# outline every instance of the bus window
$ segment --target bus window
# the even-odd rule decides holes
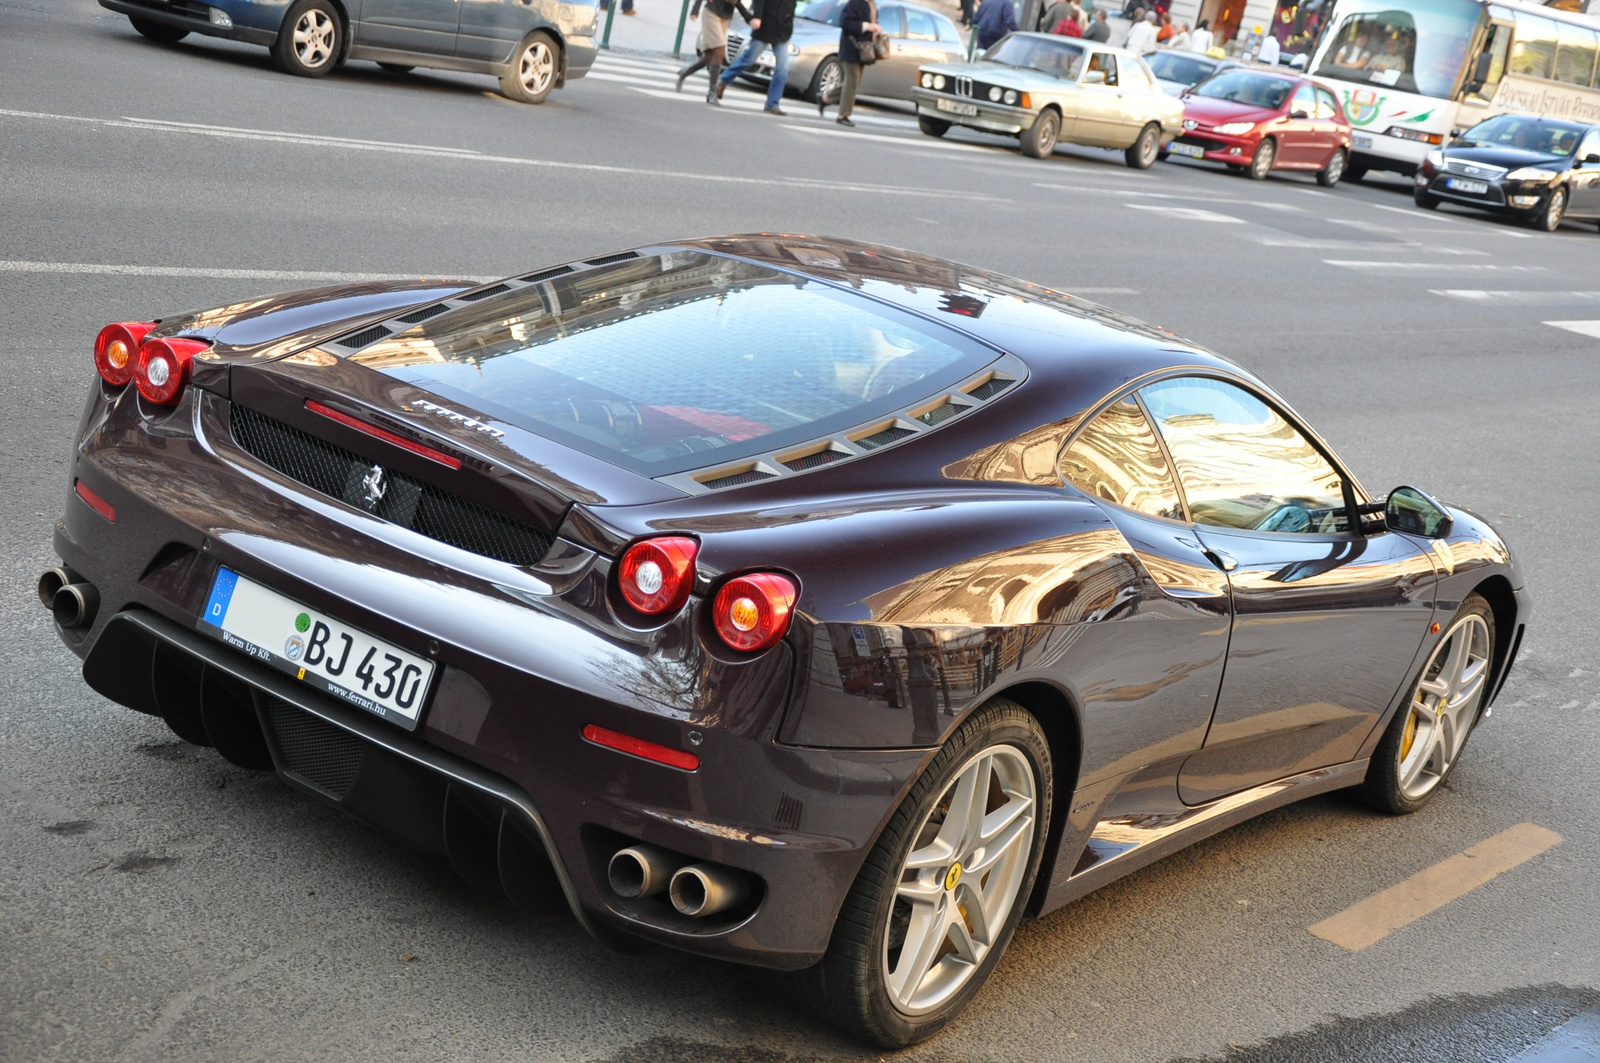
[[[1454,91],[1465,65],[1468,50],[1484,10],[1475,0],[1410,0],[1402,9],[1391,0],[1343,0],[1336,11],[1338,20],[1323,42],[1315,71],[1316,76],[1379,86],[1447,99]]]
[[[1559,28],[1559,40],[1555,63],[1555,80],[1575,85],[1588,86],[1592,83],[1597,53],[1596,34],[1584,28],[1563,24]]]
[[[1551,75],[1557,44],[1556,24],[1551,20],[1533,16],[1518,16],[1516,39],[1511,48],[1506,72],[1513,74],[1548,79]]]
[[[1465,89],[1467,96],[1486,102],[1492,102],[1506,68],[1508,52],[1512,37],[1512,26],[1503,24],[1495,24],[1490,27],[1489,34],[1470,74]]]

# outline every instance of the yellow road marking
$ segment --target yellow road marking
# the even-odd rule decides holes
[[[1439,909],[1511,869],[1561,843],[1561,835],[1532,823],[1522,823],[1510,828],[1432,866],[1308,928],[1312,934],[1354,952],[1378,942],[1391,933]]]

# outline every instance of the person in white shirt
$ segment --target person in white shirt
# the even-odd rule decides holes
[[[1193,52],[1203,54],[1209,51],[1213,43],[1213,34],[1209,29],[1207,20],[1201,20],[1198,24],[1196,29],[1191,32],[1189,39],[1188,49]]]
[[[1133,26],[1123,47],[1140,55],[1147,55],[1156,51],[1156,16],[1153,11],[1146,13],[1144,19]]]
[[[1259,48],[1257,56],[1258,61],[1265,64],[1276,65],[1279,61],[1281,52],[1279,42],[1275,36],[1268,34],[1263,39]]]
[[[1175,31],[1165,44],[1167,48],[1175,50],[1189,50],[1191,42],[1190,32],[1186,23],[1176,23]]]

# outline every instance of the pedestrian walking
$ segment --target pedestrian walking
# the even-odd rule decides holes
[[[846,127],[854,127],[851,116],[865,66],[876,62],[882,30],[877,21],[877,10],[874,0],[848,0],[840,14],[841,31],[838,52],[842,70],[842,82],[836,122]],[[818,103],[819,115],[825,117],[828,98],[823,94]]]
[[[1011,32],[1016,31],[1019,27],[1016,17],[1013,0],[981,0],[976,17],[976,30],[979,50],[985,50]]]
[[[1146,12],[1142,20],[1134,24],[1124,45],[1126,49],[1141,55],[1147,55],[1156,51],[1156,15],[1153,10]]]
[[[1166,45],[1176,31],[1169,12],[1162,11],[1159,16],[1159,27],[1157,31],[1156,39],[1157,45]]]
[[[1201,19],[1190,35],[1189,51],[1201,54],[1207,54],[1213,45],[1213,35],[1208,26],[1208,20]]]
[[[1111,30],[1105,9],[1097,9],[1089,26],[1084,32],[1084,39],[1098,43],[1105,43],[1109,41]]]
[[[796,0],[752,0],[750,21],[751,37],[735,61],[723,70],[714,90],[715,98],[720,101],[728,84],[751,67],[769,47],[774,57],[774,69],[766,97],[765,113],[781,116],[786,114],[780,107],[791,61],[787,44],[793,32]]]
[[[701,69],[708,69],[709,84],[706,99],[709,104],[720,104],[715,88],[725,59],[728,26],[735,10],[749,22],[750,12],[740,0],[704,0],[705,16],[700,19],[701,0],[695,0],[688,17],[692,20],[701,19],[697,45],[698,57],[695,62],[679,70],[677,77],[677,91],[681,91],[686,78]]]
[[[634,0],[622,0],[621,11],[626,16],[632,16],[636,14],[634,7]],[[604,11],[609,8],[609,0],[600,0],[598,7],[599,10]]]
[[[971,27],[974,19],[974,0],[961,0],[960,6],[961,12],[961,17],[960,22],[962,26]]]

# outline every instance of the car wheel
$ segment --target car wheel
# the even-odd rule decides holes
[[[1347,164],[1345,175],[1346,180],[1358,182],[1363,180],[1368,172],[1368,168],[1357,164]]]
[[[1344,175],[1346,166],[1345,154],[1343,150],[1336,150],[1322,170],[1317,173],[1316,178],[1319,185],[1330,188],[1335,187],[1340,181]]]
[[[280,67],[291,74],[306,77],[323,77],[338,65],[343,45],[343,27],[337,11],[329,0],[301,0],[290,8],[283,22],[273,49],[274,56]]]
[[[951,127],[951,123],[948,121],[924,115],[918,115],[918,127],[923,134],[935,137],[943,137]]]
[[[1359,788],[1360,797],[1373,808],[1392,814],[1406,814],[1418,810],[1429,801],[1455,767],[1487,696],[1495,633],[1493,612],[1485,599],[1475,594],[1465,600],[1420,672],[1404,705],[1398,710],[1372,756],[1366,778]]]
[[[414,65],[380,62],[377,65],[386,72],[398,76],[408,74],[414,69]]]
[[[559,49],[553,39],[543,31],[535,31],[525,38],[513,55],[510,64],[501,78],[502,93],[511,99],[533,104],[543,103],[554,88],[559,67]]]
[[[1145,126],[1135,143],[1125,151],[1125,161],[1130,168],[1147,169],[1154,164],[1160,149],[1160,137],[1161,131],[1158,125],[1152,123]]]
[[[1037,720],[1014,702],[996,698],[972,715],[942,748],[897,809],[867,859],[843,905],[825,958],[799,978],[828,1021],[886,1048],[898,1048],[929,1037],[954,1019],[976,994],[998,962],[1021,917],[1038,872],[1049,826],[1053,777],[1048,742]]]
[[[175,43],[190,35],[188,30],[133,16],[129,16],[129,21],[136,32],[147,39],[161,43]]]
[[[1046,109],[1039,116],[1031,127],[1020,134],[1021,149],[1025,155],[1035,158],[1046,158],[1052,155],[1058,140],[1061,124],[1061,116],[1054,109]]]
[[[1275,141],[1269,137],[1260,142],[1248,167],[1248,174],[1251,179],[1259,181],[1266,179],[1273,166],[1275,160],[1276,150]]]
[[[806,95],[811,102],[818,103],[830,102],[839,98],[842,86],[842,68],[837,58],[831,56],[824,59],[813,76],[811,85]]]
[[[1533,220],[1534,226],[1547,232],[1554,232],[1559,228],[1567,207],[1568,193],[1566,187],[1557,187],[1551,194],[1543,210],[1536,215]]]

